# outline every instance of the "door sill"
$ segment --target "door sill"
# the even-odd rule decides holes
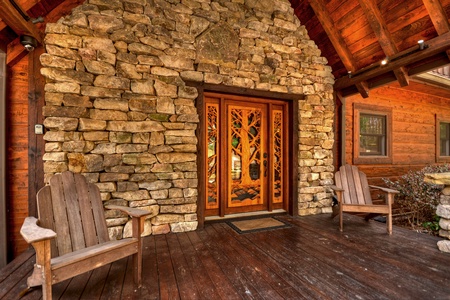
[[[244,213],[240,213],[225,215],[224,217],[216,216],[211,216],[205,217],[205,222],[213,222],[229,220],[234,219],[249,218],[253,217],[266,216],[282,214],[286,214],[287,212],[286,210],[282,209],[276,209],[278,210],[268,211],[261,211]]]

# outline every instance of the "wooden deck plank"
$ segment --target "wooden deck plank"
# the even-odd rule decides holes
[[[312,234],[303,228],[301,237],[296,235],[290,235],[283,238],[283,242],[287,247],[291,244],[299,244],[303,240],[308,240],[307,245],[299,245],[299,250],[310,255],[319,263],[330,267],[331,272],[328,277],[332,283],[337,286],[344,287],[349,296],[354,297],[370,298],[373,294],[378,294],[379,299],[383,298],[382,293],[392,282],[386,278],[391,273],[380,275],[374,269],[384,270],[382,266],[372,260],[370,256],[366,256],[358,257],[356,262],[351,245],[345,247],[335,242],[330,242],[330,240],[320,235]],[[393,292],[390,297],[397,298],[401,298],[403,294],[397,294]],[[268,239],[272,239],[276,234],[271,232]],[[389,296],[385,295],[384,298],[389,300]],[[358,275],[363,274],[361,278]],[[349,278],[343,278],[344,275]]]
[[[209,249],[210,252],[214,259],[218,262],[221,269],[227,277],[227,280],[233,284],[234,288],[241,298],[260,299],[264,299],[262,291],[258,289],[257,279],[250,277],[245,270],[246,265],[238,264],[240,254],[233,251],[232,250],[223,248],[223,244],[214,238],[217,237],[217,233],[210,229],[212,228],[207,226],[206,225],[205,230],[199,231],[199,235],[203,242]],[[279,295],[272,295],[279,299]],[[231,251],[231,253],[227,252]]]
[[[134,281],[134,277],[133,270],[134,267],[133,262],[133,258],[134,257],[130,256],[127,259],[127,263],[125,273],[125,275],[121,297],[120,299],[123,300],[127,300],[140,299],[140,297],[137,286]]]
[[[102,291],[103,291],[107,277],[111,267],[111,264],[108,264],[93,270],[89,281],[86,286],[85,290],[84,290],[81,298],[88,299],[100,299]]]
[[[348,275],[337,270],[331,266],[324,264],[319,260],[313,250],[308,251],[309,243],[304,242],[297,244],[291,244],[286,241],[295,229],[291,227],[289,232],[282,234],[277,238],[270,236],[270,231],[264,232],[265,238],[259,241],[260,245],[266,249],[273,249],[272,254],[275,260],[280,260],[287,259],[292,262],[295,261],[294,270],[298,275],[317,286],[322,291],[329,295],[336,295],[337,298],[345,299],[350,294],[362,289],[358,282],[353,280]],[[300,239],[306,241],[302,234]],[[301,234],[301,232],[295,232],[295,234]],[[302,248],[303,243],[306,249]],[[282,229],[278,232],[284,232]],[[261,232],[256,235],[261,235]]]
[[[4,279],[0,285],[0,300],[7,296],[13,298],[18,296],[23,290],[27,288],[26,279],[29,276],[35,262],[35,256],[29,256],[29,252],[26,252],[26,260],[20,258],[12,264],[16,265],[12,267],[5,267],[4,273],[7,275],[1,275]],[[1,273],[3,274],[3,268]]]
[[[159,273],[159,281],[160,299],[165,300],[173,300],[180,299],[179,292],[177,286],[176,278],[174,273],[172,261],[170,256],[169,249],[167,242],[166,237],[162,235],[155,237],[156,242],[157,256],[158,266],[157,264],[158,270],[164,270],[164,272]]]
[[[320,296],[324,299],[327,298],[323,292],[314,285],[304,279],[300,276],[298,276],[293,272],[292,261],[287,257],[281,260],[276,260],[271,254],[271,249],[264,249],[264,247],[260,247],[260,242],[254,243],[248,237],[248,235],[235,235],[235,238],[239,240],[241,244],[251,251],[255,255],[272,269],[276,271],[283,279],[297,291],[297,299],[309,299]],[[220,223],[215,226],[225,227],[223,231],[229,231],[228,224]],[[260,237],[255,236],[255,240]]]
[[[238,253],[240,258],[237,263],[245,265],[248,273],[252,278],[261,280],[268,285],[268,290],[261,289],[263,288],[258,286],[258,291],[266,297],[267,296],[271,299],[275,299],[278,297],[290,299],[298,295],[294,288],[291,286],[280,276],[272,269],[265,264],[265,262],[258,257],[251,251],[242,245],[238,240],[233,237],[237,235],[228,235],[225,229],[216,224],[211,225],[215,230],[214,235],[220,239],[220,245],[224,251],[230,250],[230,253]]]
[[[435,294],[450,295],[450,279],[449,268],[441,268],[449,263],[450,255],[438,251],[436,244],[439,238],[417,233],[401,228],[396,228],[394,236],[388,236],[384,231],[378,232],[379,225],[372,221],[372,227],[362,220],[352,219],[353,222],[361,221],[361,227],[346,228],[347,234],[337,235],[329,230],[318,230],[300,219],[291,219],[294,223],[301,224],[302,229],[312,231],[312,236],[317,236],[318,231],[327,239],[331,239],[354,249],[353,257],[359,257],[361,263],[362,259],[367,258],[363,263],[369,263],[379,271],[383,271],[383,276],[391,280],[386,280],[386,287],[391,283],[391,293],[400,292],[402,297],[410,294],[410,297],[415,298],[419,296],[427,298],[430,293]],[[375,283],[372,281],[365,281],[366,286]],[[442,284],[435,285],[442,279]],[[356,237],[350,238],[353,233]],[[404,246],[408,242],[408,247]]]
[[[141,299],[159,299],[159,285],[158,268],[156,250],[156,246],[155,237],[151,236],[143,239],[143,260],[142,281],[142,285],[138,292]]]
[[[101,295],[100,299],[110,300],[117,299],[119,300],[121,297],[123,285],[128,258],[126,257],[112,263],[111,262],[111,267],[109,271],[103,291]]]
[[[417,233],[406,229],[395,227],[392,237],[385,233],[385,224],[373,221],[366,222],[360,217],[346,215],[346,230],[340,233],[337,220],[332,220],[326,215],[302,217],[279,216],[292,226],[288,228],[243,234],[238,234],[226,223],[205,224],[205,228],[192,232],[147,237],[143,239],[143,286],[136,291],[132,276],[132,258],[127,258],[60,283],[54,286],[54,299],[271,299],[450,299],[450,254],[439,252],[436,245],[439,238]],[[30,275],[35,257],[28,252],[0,271],[0,299],[15,299],[26,286],[26,278]],[[42,295],[41,288],[35,288],[21,299],[40,299]]]
[[[54,298],[58,298],[62,300],[64,300],[79,299],[81,296],[84,290],[86,285],[88,284],[92,271],[89,271],[89,272],[81,274],[70,279],[66,289],[65,289],[63,294],[59,297],[56,295],[54,295]]]
[[[8,278],[10,274],[14,272],[24,264],[33,256],[34,256],[34,252],[31,248],[25,251],[19,256],[11,262],[1,269],[0,276],[0,285],[4,286],[3,285],[3,281],[7,278]]]
[[[179,291],[181,299],[199,299],[199,293],[195,285],[195,281],[190,272],[189,266],[183,253],[182,249],[178,240],[177,235],[173,234],[166,235],[170,254]]]
[[[192,246],[186,254],[194,251],[196,259],[197,260],[189,262],[193,268],[196,261],[201,263],[202,268],[195,267],[197,274],[202,280],[197,284],[201,287],[200,291],[202,298],[209,299],[241,299],[231,283],[225,275],[222,268],[224,261],[215,259],[215,253],[208,249],[207,244],[199,237],[205,231],[201,230],[196,232],[188,232],[187,235]],[[186,246],[186,241],[181,240],[182,245]]]
[[[209,277],[207,269],[203,263],[201,259],[197,254],[192,243],[191,242],[187,233],[178,235],[178,240],[181,247],[184,255],[186,259],[187,268],[188,267],[193,278],[195,278],[194,283],[199,294],[198,293],[199,298],[204,299],[209,298],[213,298],[218,295],[217,291],[215,290],[214,285],[210,277]]]

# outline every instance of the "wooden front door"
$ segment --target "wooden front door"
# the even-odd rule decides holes
[[[258,211],[271,211],[275,209],[287,209],[287,157],[287,104],[282,101],[209,93],[205,93],[205,114],[207,127],[205,141],[206,179],[205,216],[223,216],[231,214]]]

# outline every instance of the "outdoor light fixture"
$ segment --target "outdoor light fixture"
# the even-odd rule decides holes
[[[428,45],[424,43],[424,40],[419,40],[418,42],[419,46],[419,50],[425,50],[423,49],[428,48]]]
[[[37,46],[37,41],[34,37],[26,35],[22,35],[21,37],[20,35],[20,43],[24,46],[27,51],[33,51]]]

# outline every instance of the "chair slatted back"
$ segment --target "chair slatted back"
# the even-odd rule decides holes
[[[42,188],[37,195],[38,216],[40,226],[54,230],[57,234],[55,241],[52,241],[52,257],[60,256],[64,254],[108,241],[109,239],[102,201],[98,187],[94,184],[87,182],[84,176],[67,171],[60,174],[54,175],[50,180],[50,184]]]
[[[346,164],[346,165],[341,166],[338,172],[336,172],[335,179],[337,187],[344,189],[343,198],[344,204],[372,204],[372,201],[369,187],[366,175],[362,172],[360,172],[356,166]]]

